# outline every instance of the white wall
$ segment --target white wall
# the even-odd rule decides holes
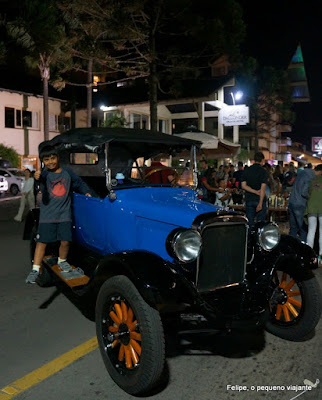
[[[24,105],[24,95],[27,96],[28,104],[27,110],[37,112],[38,114],[38,126],[36,129],[28,128],[29,146],[29,154],[26,155],[34,156],[38,156],[38,145],[44,140],[43,105],[43,97],[21,92],[12,91],[0,88],[0,142],[6,146],[12,147],[21,155],[23,155],[25,151],[24,136],[24,128],[9,128],[5,127],[5,107],[9,107],[17,109],[22,109]],[[49,114],[61,115],[61,109],[62,101],[50,98],[49,101]],[[59,134],[59,130],[49,132],[49,137],[50,139]]]

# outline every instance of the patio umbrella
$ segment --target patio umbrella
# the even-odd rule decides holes
[[[216,136],[202,131],[196,130],[192,130],[185,132],[172,135],[174,136],[181,137],[186,139],[190,139],[197,140],[202,143],[198,157],[198,158],[202,158],[202,157],[219,159],[224,158],[231,158],[235,156],[239,153],[240,149],[240,144],[236,144],[224,139],[220,139]]]

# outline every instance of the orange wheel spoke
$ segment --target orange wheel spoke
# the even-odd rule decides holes
[[[137,353],[136,353],[134,348],[130,345],[129,346],[131,354],[131,358],[134,364],[138,364],[139,360]]]
[[[296,290],[294,291],[290,291],[286,294],[288,294],[288,296],[293,296],[291,297],[296,296],[300,295],[300,290]]]
[[[287,300],[286,304],[285,304],[288,309],[294,317],[297,317],[298,316],[298,312],[297,311],[292,304],[288,301]]]
[[[117,340],[114,340],[112,344],[112,348],[116,347],[119,343],[120,342],[117,338]]]
[[[284,271],[282,277],[282,278],[279,286],[283,288],[285,288],[286,283],[287,275]]]
[[[116,324],[119,325],[121,324],[121,321],[115,313],[116,312],[112,311],[109,314],[109,315]]]
[[[286,322],[290,322],[291,320],[288,309],[287,309],[286,305],[283,305],[282,308],[284,316]]]
[[[125,359],[126,367],[128,368],[132,368],[132,363],[130,347],[128,346],[124,346],[125,352]]]
[[[129,324],[128,323],[128,327],[130,331],[134,331],[136,328],[137,320],[133,321],[133,323]]]
[[[122,315],[122,320],[124,323],[127,319],[127,308],[126,304],[122,301],[121,303]]]
[[[289,280],[291,281],[286,285],[285,290],[288,291],[293,287],[295,283],[296,283],[294,279],[291,279],[293,280]]]
[[[279,303],[277,306],[276,315],[276,319],[279,320],[280,320],[282,311],[282,307]]]
[[[118,360],[121,361],[125,360],[124,359],[125,351],[125,347],[122,343],[119,350]]]
[[[108,328],[109,332],[114,332],[114,333],[118,331],[118,327],[114,326],[109,326]]]
[[[137,354],[138,352],[138,355],[141,355],[141,347],[138,342],[132,339],[130,339],[130,344],[135,350]]]
[[[300,308],[301,308],[302,304],[301,302],[297,300],[292,298],[293,297],[289,297],[288,300],[288,302]]]
[[[138,333],[134,331],[133,331],[131,332],[130,333],[130,338],[135,340],[137,341],[141,341],[141,334]]]
[[[127,324],[131,324],[133,320],[133,315],[134,317],[133,313],[132,308],[129,307],[126,321]]]
[[[120,305],[116,303],[115,303],[114,307],[117,315],[120,321],[122,321],[122,310]]]

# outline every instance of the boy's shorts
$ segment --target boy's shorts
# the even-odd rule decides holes
[[[50,243],[58,241],[67,241],[72,242],[72,222],[68,222],[50,223],[40,223],[38,229],[36,237],[36,242],[46,243]]]

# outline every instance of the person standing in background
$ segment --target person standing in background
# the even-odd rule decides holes
[[[18,212],[14,219],[17,222],[21,222],[26,205],[27,203],[29,207],[29,209],[35,208],[34,185],[34,179],[31,175],[31,171],[29,169],[25,169],[24,172],[25,176],[25,180],[24,185],[22,191],[22,196],[20,200],[20,204]]]
[[[250,230],[254,224],[255,217],[258,222],[266,220],[267,207],[265,199],[265,192],[267,181],[267,172],[262,166],[264,163],[264,156],[262,152],[257,152],[254,156],[254,164],[250,167],[244,170],[242,185],[242,189],[245,190],[246,216],[248,218]]]
[[[308,199],[310,182],[315,178],[315,172],[311,169],[304,169],[298,176],[294,184],[293,189],[290,195],[288,208],[289,214],[289,219],[290,229],[289,234],[294,237],[297,238],[297,237],[302,241],[306,242],[307,236],[307,228],[304,222],[304,216],[307,204]]]
[[[317,222],[319,222],[319,265],[321,265],[322,259],[322,164],[320,164],[315,167],[314,172],[316,176],[310,183],[309,192],[309,197],[308,199],[306,213],[308,217],[308,227],[307,244],[312,248],[314,248],[314,242],[317,226]]]
[[[243,163],[242,161],[238,161],[238,170],[233,173],[233,177],[232,181],[233,185],[234,186],[238,189],[241,189],[242,179],[244,171]]]

